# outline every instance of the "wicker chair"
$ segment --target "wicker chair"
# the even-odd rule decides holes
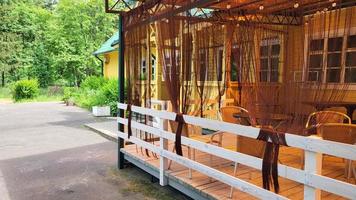
[[[325,123],[318,126],[317,131],[318,133],[323,139],[347,144],[356,145],[356,125],[354,124],[329,123]],[[352,171],[356,182],[356,171],[352,164],[354,162],[351,160],[346,160],[345,167],[345,175],[348,181],[350,179],[351,171]]]
[[[347,124],[351,124],[351,119],[345,114],[340,112],[334,111],[316,111],[318,112],[314,112],[309,115],[305,126],[306,130],[310,129],[311,127],[327,123],[337,123],[341,124],[345,122],[345,120]],[[304,151],[302,151],[301,159],[301,163],[302,169],[304,166]]]
[[[351,125],[351,119],[345,114],[340,112],[332,111],[316,111],[318,112],[314,112],[309,115],[307,121],[305,128],[307,129],[318,124],[329,123],[344,123],[345,119],[349,125],[350,123]]]
[[[223,121],[231,123],[246,125],[251,125],[256,126],[255,120],[249,116],[248,111],[245,109],[241,107],[233,106],[228,106],[220,109],[220,114]],[[264,150],[265,144],[265,142],[250,138],[242,136],[237,136],[237,146],[235,147],[224,147],[224,148],[253,156],[255,157],[262,158]],[[239,113],[243,113],[248,115],[249,117],[247,119],[245,118],[236,118],[232,115]],[[234,169],[233,176],[236,176],[238,165],[237,161],[234,164]],[[231,188],[229,197],[232,198],[234,189],[232,186]],[[251,173],[250,175],[250,180],[251,178]]]

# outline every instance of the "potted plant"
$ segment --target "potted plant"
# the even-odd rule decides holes
[[[95,105],[96,106],[92,106],[92,114],[97,117],[102,117],[111,116],[110,107],[111,106],[107,105],[106,98],[104,94],[100,92],[99,92],[94,99],[93,105]]]

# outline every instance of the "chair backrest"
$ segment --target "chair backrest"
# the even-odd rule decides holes
[[[237,150],[238,152],[261,158],[263,157],[264,150],[265,148],[266,142],[259,140],[247,137],[242,136],[238,136],[237,141]]]
[[[324,123],[326,124],[322,124],[317,128],[318,132],[323,139],[338,142],[350,144],[355,144],[356,142],[356,125],[354,124],[331,123],[330,123]]]
[[[345,114],[340,112],[332,111],[317,111],[319,112],[314,112],[309,115],[306,125],[306,128],[308,128],[314,125],[326,123],[344,123],[344,120],[348,121],[347,122],[347,124],[351,124],[351,119]]]
[[[220,114],[222,121],[232,123],[246,125],[250,125],[251,120],[250,116],[247,120],[243,118],[236,118],[232,115],[237,114],[239,114],[244,113],[248,115],[249,113],[247,110],[241,107],[235,106],[226,106],[221,108],[220,109]]]
[[[264,150],[265,146],[265,142],[261,141],[255,139],[242,136],[237,136],[237,151],[242,153],[261,158],[263,155]],[[234,118],[233,114],[234,116],[235,112],[236,114],[240,113],[244,113],[248,114],[248,110],[245,109],[241,107],[233,106],[225,106],[227,107],[222,107],[220,110],[221,117],[223,121],[231,123],[246,125],[250,125],[251,121],[252,121],[250,117],[248,122],[244,121],[243,117],[242,119]]]

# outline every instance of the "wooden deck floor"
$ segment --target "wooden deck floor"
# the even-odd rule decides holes
[[[231,187],[219,181],[210,179],[209,177],[196,171],[193,171],[191,180],[188,175],[189,173],[188,168],[173,162],[168,173],[199,191],[217,199],[229,199],[230,188]],[[324,155],[323,162],[322,175],[336,179],[346,181],[344,174],[344,163],[342,159]],[[279,177],[280,187],[280,194],[291,199],[303,199],[303,185],[293,181]],[[285,147],[280,148],[280,156],[279,161],[283,164],[297,168],[301,168],[301,151],[295,148]],[[145,151],[135,145],[125,145],[125,153],[128,153],[137,159],[141,160],[155,168],[159,169],[159,159],[150,153],[148,157],[145,153]],[[259,186],[262,186],[262,179],[260,171],[240,164],[237,173],[237,177]],[[212,167],[231,175],[233,174],[233,162],[213,156]],[[195,160],[200,163],[210,166],[210,156],[206,153],[197,150]],[[239,191],[235,189],[233,199],[257,199],[247,194]],[[322,199],[345,199],[341,197],[322,190]],[[229,136],[224,136],[224,141],[230,141],[224,143],[223,146],[234,142],[233,135],[229,140]],[[187,156],[187,148],[183,147],[184,156]],[[169,143],[170,151],[173,147],[173,143]],[[351,183],[355,183],[355,180],[351,179]]]

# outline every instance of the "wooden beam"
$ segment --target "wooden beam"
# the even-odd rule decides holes
[[[218,0],[191,0],[193,1],[188,1],[185,5],[171,9],[164,9],[164,11],[156,15],[152,16],[146,16],[148,17],[137,23],[131,24],[130,24],[126,27],[127,29],[128,30],[136,26],[140,26],[146,24],[151,23],[155,21],[169,17],[174,16],[185,11],[195,8],[199,7],[203,7],[206,5],[208,5],[220,1]]]

